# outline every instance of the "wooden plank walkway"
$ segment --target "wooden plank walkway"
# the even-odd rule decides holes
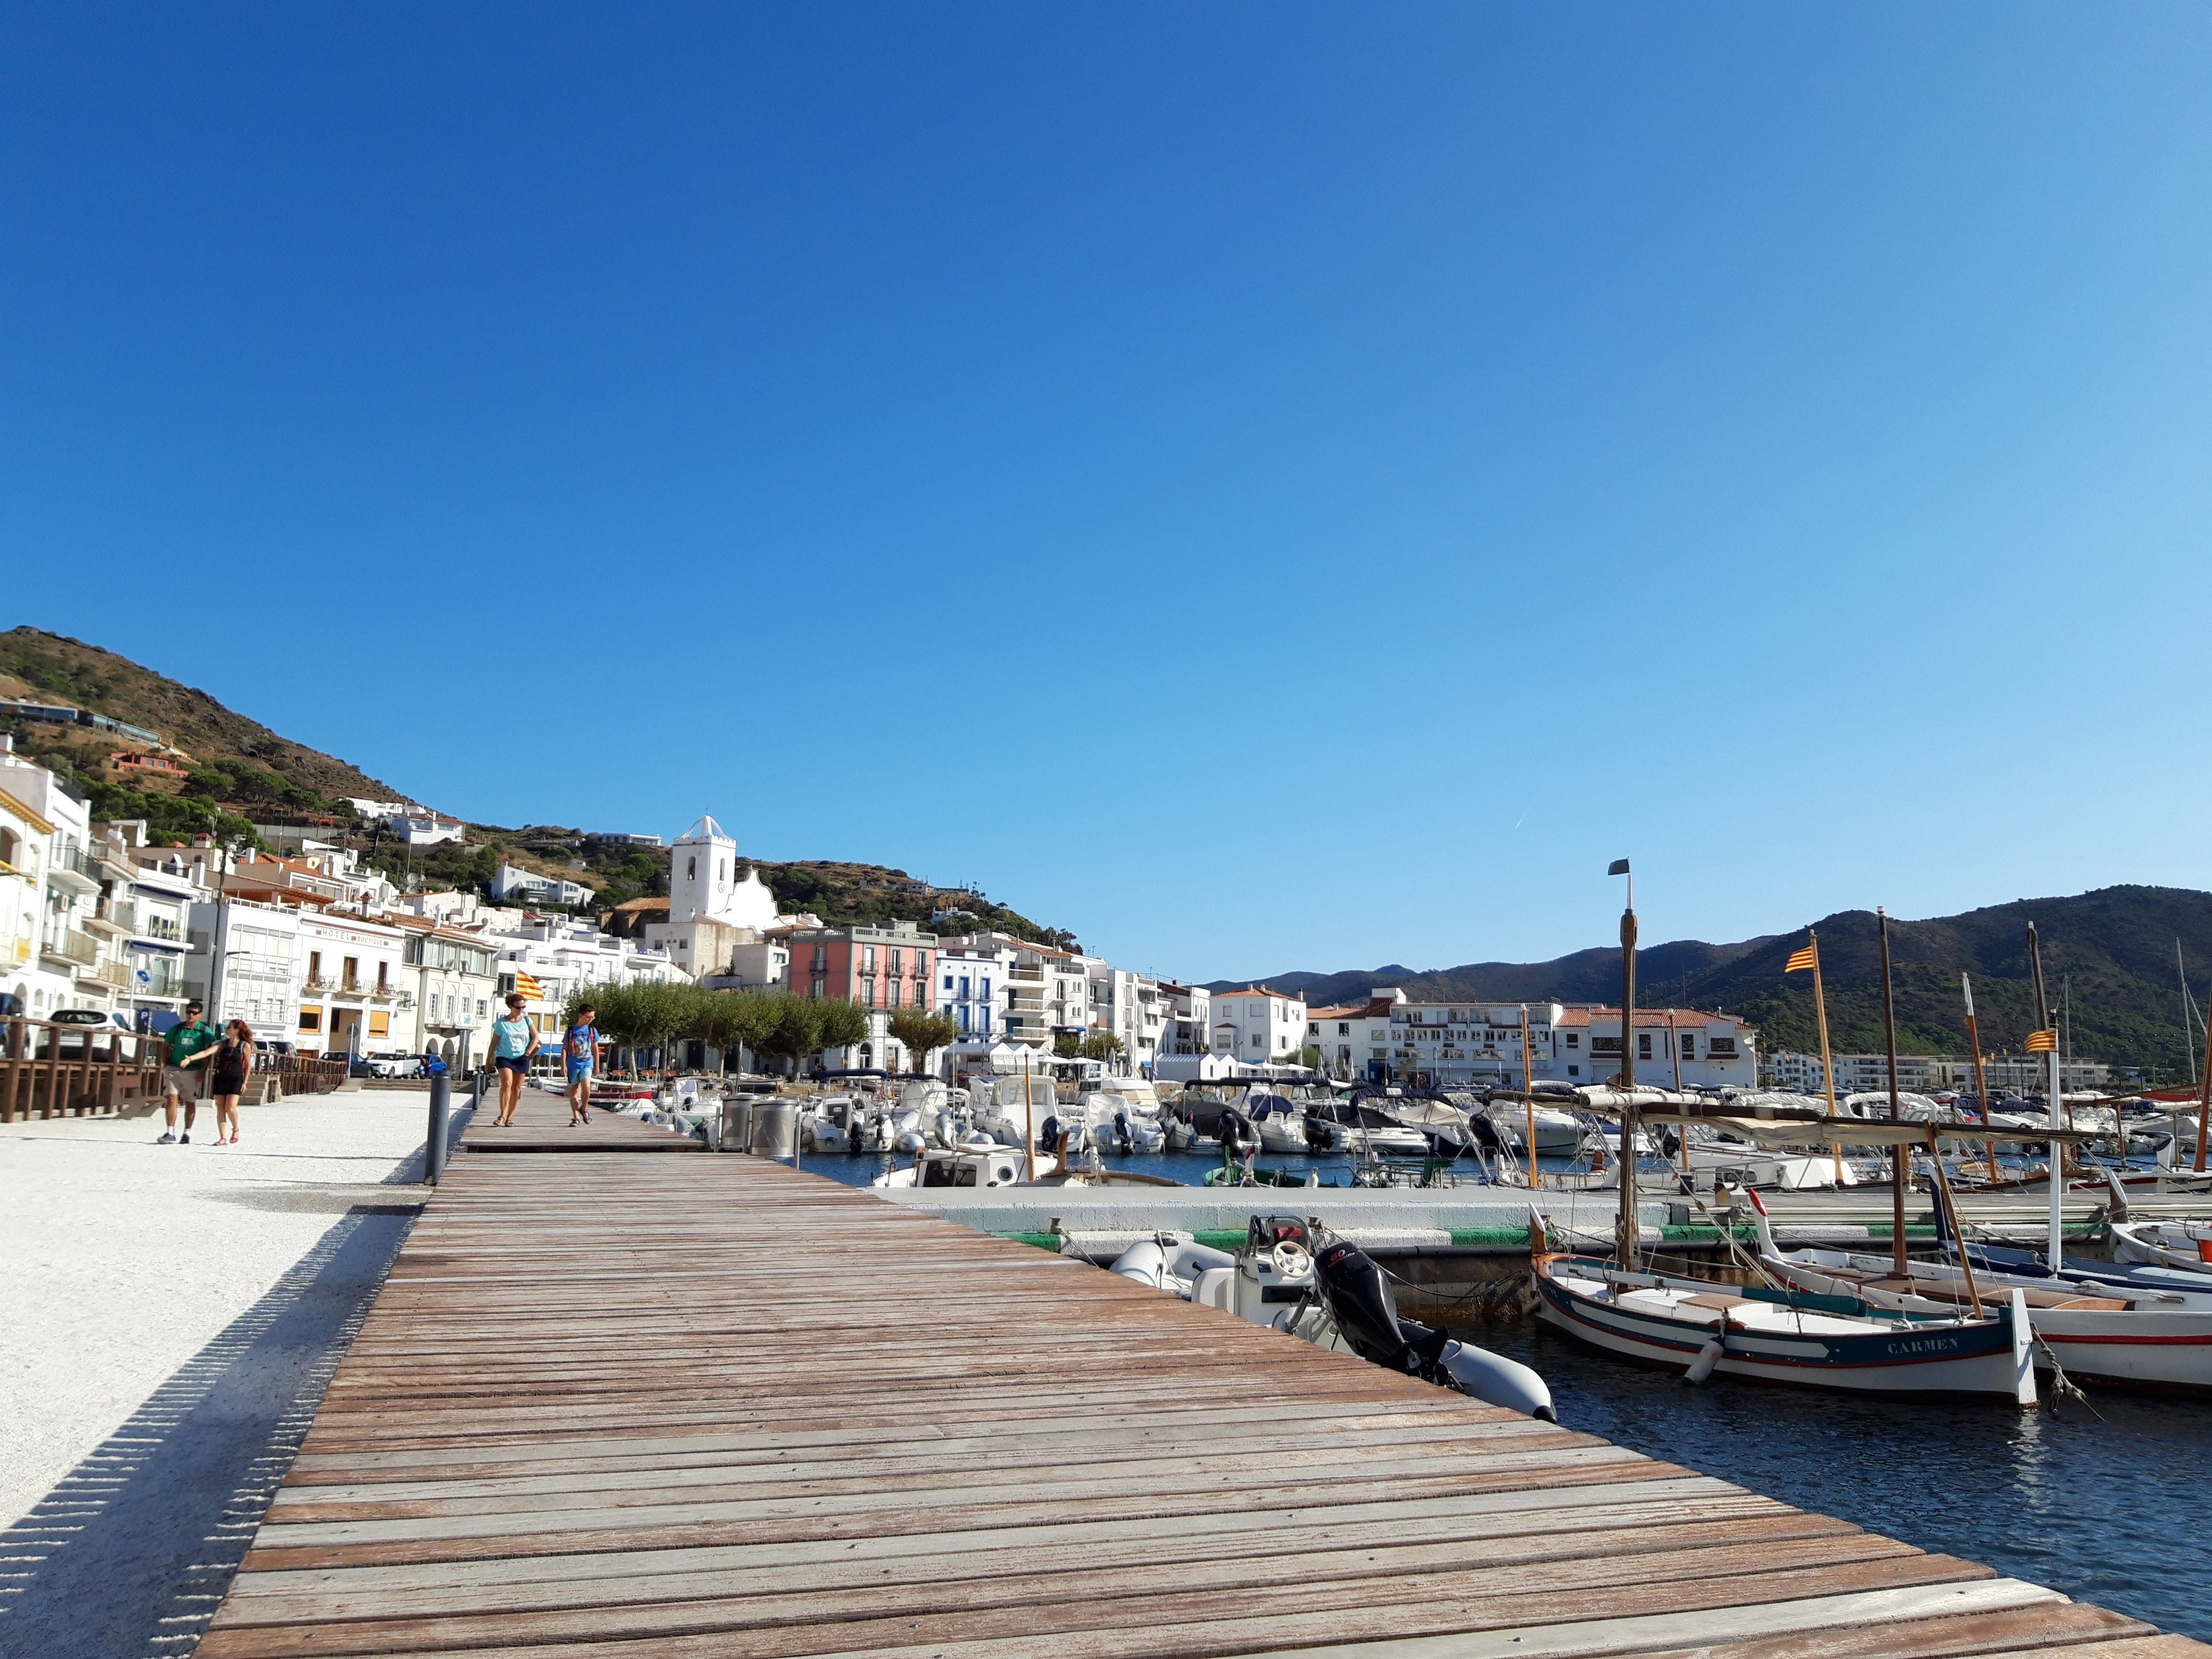
[[[498,1098],[495,1081],[489,1085],[461,1139],[460,1150],[473,1152],[697,1152],[704,1149],[696,1139],[594,1107],[587,1124],[572,1127],[567,1098],[526,1084],[519,1101],[514,1124],[503,1129],[494,1126]]]
[[[865,1653],[877,1659],[1073,1659],[1287,1654],[1460,1659],[1636,1654],[1717,1659],[1880,1659],[1911,1655],[2063,1655],[2065,1659],[2177,1659],[2212,1650],[1957,1559],[1923,1552],[1579,1434],[1490,1408],[1014,1243],[995,1239],[740,1155],[681,1159],[612,1156],[459,1158],[396,1261],[201,1649],[203,1659],[463,1654],[516,1659],[696,1659]]]

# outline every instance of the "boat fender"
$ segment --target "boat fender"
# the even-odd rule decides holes
[[[1451,1385],[1460,1392],[1485,1403],[1522,1413],[1539,1420],[1555,1423],[1559,1420],[1548,1386],[1533,1368],[1485,1349],[1455,1341],[1448,1344],[1441,1358],[1441,1368]]]
[[[1701,1385],[1709,1379],[1725,1352],[1723,1340],[1717,1336],[1708,1340],[1699,1352],[1685,1374],[1684,1381],[1693,1385]]]

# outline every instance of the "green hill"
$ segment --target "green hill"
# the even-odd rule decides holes
[[[2118,886],[2070,896],[2023,900],[1938,919],[1890,921],[1893,979],[1902,1053],[1966,1052],[1960,974],[1971,973],[1984,1048],[2015,1050],[2033,1021],[2026,945],[2026,924],[2033,920],[2040,931],[2047,989],[2054,1005],[2067,1001],[2072,1050],[2082,1058],[2146,1068],[2162,1079],[2184,1077],[2187,1067],[2175,945],[2200,981],[2212,968],[2212,894],[2185,889]],[[1720,1009],[1758,1024],[1762,1051],[1818,1048],[1810,974],[1784,974],[1786,957],[1805,940],[1802,928],[1728,945],[1677,940],[1638,951],[1639,1001]],[[1483,963],[1416,973],[1400,965],[1335,974],[1291,973],[1264,981],[1318,1004],[1361,1000],[1373,985],[1399,985],[1412,997],[1438,1000],[1616,1002],[1620,987],[1620,950],[1598,948],[1539,963]],[[1883,1043],[1877,920],[1871,911],[1845,911],[1818,921],[1832,1047],[1838,1052],[1879,1052]]]
[[[125,745],[114,734],[22,719],[0,720],[22,750],[64,775],[105,818],[146,818],[157,836],[179,842],[211,829],[246,835],[251,823],[321,817],[335,821],[320,836],[361,848],[371,864],[425,885],[484,890],[501,862],[580,882],[605,905],[668,892],[668,851],[587,840],[580,830],[558,826],[467,825],[464,844],[408,849],[359,826],[339,798],[416,799],[344,762],[286,738],[198,691],[95,646],[21,625],[0,635],[0,695],[66,703],[153,731],[191,757],[188,775],[173,780],[117,779],[105,765],[110,753]],[[758,862],[761,876],[787,912],[811,911],[833,925],[927,922],[933,914],[957,903],[970,919],[946,924],[967,930],[994,929],[1037,941],[1073,946],[1073,935],[1037,923],[978,894],[933,888],[892,868],[838,861]]]

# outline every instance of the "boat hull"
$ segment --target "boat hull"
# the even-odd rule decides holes
[[[1587,1344],[1655,1366],[1692,1372],[1717,1335],[1723,1351],[1706,1370],[1766,1382],[1856,1393],[1994,1397],[2013,1405],[2033,1403],[2032,1369],[2024,1341],[2014,1342],[2010,1316],[1976,1324],[1877,1331],[1859,1334],[1790,1334],[1716,1329],[1623,1307],[1577,1293],[1540,1270],[1534,1275],[1540,1319]]]

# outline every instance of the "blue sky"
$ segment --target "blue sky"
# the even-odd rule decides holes
[[[1608,938],[1620,898],[1605,861],[1635,855],[1644,939],[1744,937],[1863,904],[1915,915],[2124,881],[2212,885],[2203,668],[2212,513],[2212,13],[2172,6],[1312,5],[24,7],[0,9],[0,614],[117,648],[442,807],[480,820],[674,830],[708,809],[763,857],[866,859],[986,890],[1131,965],[1199,976],[1549,956]]]

